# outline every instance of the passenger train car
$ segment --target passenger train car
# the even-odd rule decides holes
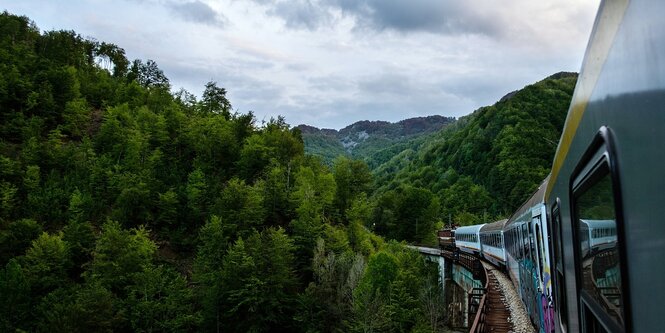
[[[550,250],[548,246],[549,233],[547,211],[544,199],[549,178],[546,178],[535,193],[512,215],[504,227],[506,254],[506,267],[509,275],[523,302],[532,322],[544,332],[551,332],[554,328],[554,311],[552,301],[552,294]]]
[[[503,229],[508,219],[497,221],[483,225],[479,231],[479,234],[481,246],[481,252],[484,259],[491,262],[495,265],[501,268],[505,267],[506,260],[504,246],[504,236]]]
[[[616,225],[615,220],[591,220],[579,219],[579,239],[581,255],[583,258],[588,256],[615,246],[617,241],[616,232]]]
[[[665,316],[663,277],[665,273],[665,223],[660,223],[665,213],[665,89],[665,1],[614,0],[601,2],[550,174],[535,193],[511,216],[502,229],[506,270],[519,292],[533,323],[540,332],[665,332],[662,320]],[[455,235],[456,246],[461,250],[487,257],[481,239],[476,239],[486,225],[458,228]]]
[[[460,227],[455,230],[455,244],[457,248],[464,252],[476,255],[480,255],[481,249],[480,238],[479,233],[484,224],[480,224],[482,225],[477,225]]]

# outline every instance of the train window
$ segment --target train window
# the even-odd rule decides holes
[[[576,235],[576,268],[581,306],[580,310],[583,330],[589,332],[622,332],[625,324],[622,281],[622,264],[619,251],[619,244],[616,233],[617,225],[617,215],[615,203],[614,185],[606,155],[601,154],[597,159],[595,164],[585,170],[587,173],[577,179],[573,192],[574,231]]]
[[[514,230],[514,234],[515,238],[514,240],[515,252],[517,255],[517,259],[520,259],[521,257],[520,242],[520,231],[519,227],[516,227]]]
[[[540,231],[540,216],[536,216],[538,217],[533,218],[535,229],[536,246],[538,259],[537,257],[540,278],[541,276],[541,280],[543,276],[543,263],[544,259],[543,255],[542,242]]]
[[[535,245],[533,230],[531,225],[529,225],[527,229],[528,231],[528,243],[530,256],[531,262],[535,265],[536,260]]]
[[[519,229],[519,241],[520,259],[525,259],[527,255],[527,250],[525,245],[526,233],[525,229],[525,225],[521,225],[523,226]]]
[[[523,255],[523,259],[530,259],[531,256],[530,251],[528,224],[527,225],[526,223],[522,225],[522,239]]]

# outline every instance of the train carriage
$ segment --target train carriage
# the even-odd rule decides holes
[[[479,232],[484,224],[479,225],[467,226],[457,228],[455,231],[455,243],[456,247],[462,251],[467,253],[476,255],[480,255],[481,249],[480,239]]]
[[[439,230],[437,232],[437,236],[440,249],[450,250],[454,250],[456,246],[455,245],[455,230],[451,228],[445,228],[447,229]]]
[[[512,215],[504,227],[504,233],[506,240],[506,264],[508,273],[520,296],[531,319],[535,326],[540,328],[540,332],[550,332],[554,330],[554,310],[552,302],[552,294],[550,252],[548,245],[549,233],[544,197],[549,178],[546,178],[535,193]]]
[[[479,231],[482,255],[484,259],[492,263],[503,270],[506,264],[506,259],[504,247],[504,238],[503,229],[505,224],[508,220],[506,218],[502,220],[485,224]]]

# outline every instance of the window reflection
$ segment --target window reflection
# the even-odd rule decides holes
[[[621,296],[621,286],[620,263],[617,240],[616,218],[611,179],[609,174],[606,170],[601,178],[585,189],[583,193],[576,195],[576,213],[578,224],[578,235],[581,270],[582,288],[603,307],[607,314],[614,318],[619,324],[623,323]]]

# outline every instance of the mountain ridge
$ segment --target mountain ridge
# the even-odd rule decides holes
[[[373,155],[382,150],[407,141],[429,134],[437,132],[446,126],[456,121],[455,117],[447,117],[439,115],[409,118],[396,122],[362,120],[349,125],[339,130],[324,128],[319,128],[304,124],[296,126],[301,132],[304,140],[306,153],[322,157],[326,162],[330,163],[338,156],[343,155],[365,160],[370,164],[378,165],[380,162],[372,163]]]

